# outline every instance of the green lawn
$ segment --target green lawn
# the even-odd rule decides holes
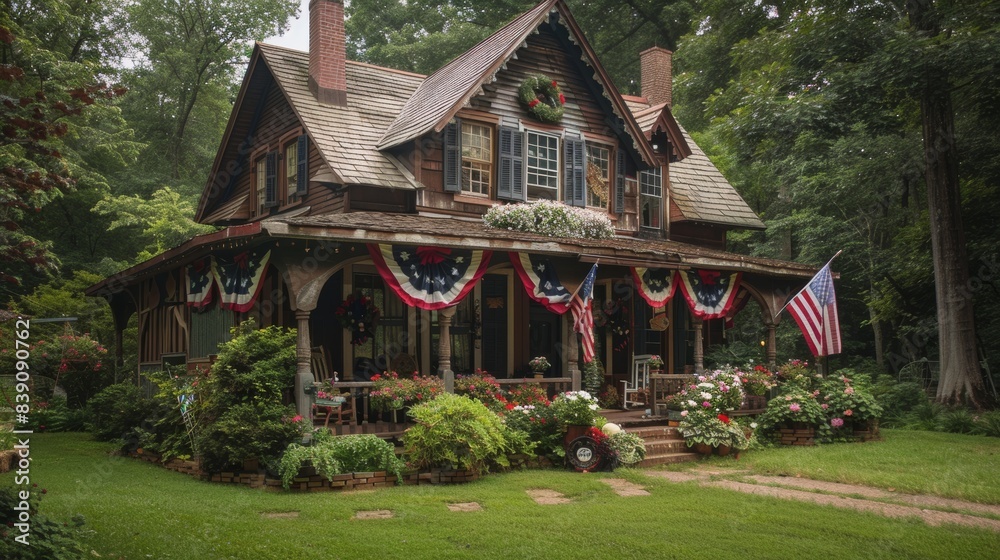
[[[564,471],[532,471],[490,476],[469,485],[396,487],[375,492],[298,494],[270,492],[206,483],[135,460],[111,457],[109,445],[92,442],[86,434],[48,434],[32,436],[32,480],[48,490],[42,511],[61,519],[78,512],[84,514],[92,533],[85,544],[104,558],[276,558],[358,559],[377,558],[891,558],[993,558],[1000,543],[1000,533],[955,526],[930,527],[917,520],[897,520],[845,510],[742,494],[690,484],[674,484],[626,470],[615,473],[581,474]],[[996,476],[1000,440],[915,432],[887,431],[884,443],[829,446],[813,449],[778,449],[745,454],[740,461],[718,463],[837,479],[841,472],[858,477],[842,479],[906,488],[942,489],[951,496],[975,490],[1000,504],[1000,482]],[[653,495],[622,499],[598,479],[618,475],[643,484]],[[569,505],[538,506],[524,492],[531,488],[552,488],[574,499]],[[396,517],[386,520],[351,520],[357,510],[391,509]],[[484,511],[464,513],[448,511],[446,503],[479,501]],[[298,512],[298,518],[265,518],[263,512]],[[11,484],[14,477],[0,474],[0,483]],[[896,466],[880,475],[887,464]]]

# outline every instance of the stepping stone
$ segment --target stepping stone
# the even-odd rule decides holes
[[[467,503],[451,503],[447,504],[448,510],[455,512],[465,512],[480,511],[484,508],[478,503],[474,502]]]
[[[622,479],[614,478],[599,479],[611,487],[618,495],[623,497],[644,496],[648,496],[652,495],[641,486]]]
[[[366,511],[357,511],[353,519],[390,519],[394,517],[392,510],[368,510]]]
[[[261,517],[268,519],[294,519],[299,517],[299,511],[288,511],[286,512],[261,512]]]
[[[573,501],[558,492],[550,489],[530,489],[525,491],[538,505],[554,505],[571,503]]]

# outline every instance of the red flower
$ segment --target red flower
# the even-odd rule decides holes
[[[507,411],[512,410],[516,407],[515,406],[513,403],[507,403],[505,407]]]
[[[540,102],[537,98],[533,100],[528,104],[529,108],[534,108]]]
[[[564,105],[566,101],[564,94],[560,93],[559,96],[559,98],[560,104]]]
[[[731,421],[729,417],[727,415],[723,414],[719,414],[718,417],[719,420],[728,425]]]
[[[558,86],[557,81],[553,80],[551,83],[551,84],[554,88],[558,88]]]

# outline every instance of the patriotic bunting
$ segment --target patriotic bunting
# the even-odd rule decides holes
[[[674,295],[677,283],[674,270],[658,268],[657,269],[632,267],[631,272],[635,286],[641,297],[652,307],[663,307]]]
[[[264,280],[270,256],[270,250],[262,255],[256,251],[252,252],[246,251],[236,255],[231,258],[217,257],[212,259],[212,269],[220,290],[221,307],[243,313],[250,310],[254,304]]]
[[[456,304],[469,293],[488,268],[492,252],[484,251],[423,246],[374,244],[369,244],[368,249],[377,270],[387,285],[408,305],[427,310],[437,310]]]
[[[712,319],[725,317],[735,301],[740,284],[741,276],[739,272],[724,274],[718,271],[704,270],[687,270],[678,272],[681,291],[687,300],[693,314],[702,319]]]
[[[187,286],[188,286],[186,299],[188,306],[196,307],[200,309],[211,303],[213,294],[213,287],[215,283],[211,257],[205,257],[190,264],[185,268]]]
[[[520,278],[529,296],[551,312],[562,315],[568,310],[572,294],[559,280],[554,267],[547,258],[539,256],[532,256],[526,253],[509,253],[512,265]]]

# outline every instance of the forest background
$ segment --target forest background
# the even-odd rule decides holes
[[[674,114],[768,226],[765,232],[731,232],[731,251],[820,265],[842,248],[835,265],[844,351],[835,364],[895,374],[913,361],[940,359],[937,265],[960,273],[947,283],[975,328],[956,344],[980,362],[1000,370],[1000,229],[996,228],[1000,196],[1000,3],[974,0],[794,1],[732,0],[566,0],[569,7],[622,93],[639,94],[639,52],[657,44],[675,52]],[[279,34],[309,3],[285,0],[0,0],[0,309],[41,317],[77,316],[73,328],[111,344],[114,339],[109,309],[101,300],[83,297],[84,287],[213,228],[193,222],[194,210],[221,140],[254,41]],[[348,58],[428,74],[536,3],[532,1],[350,0],[347,5]],[[960,201],[958,227],[941,234],[959,243],[964,256],[932,252],[932,232],[940,228],[940,209],[929,195],[925,173],[942,162],[956,175],[949,201]],[[745,312],[717,360],[759,358],[759,314]],[[934,143],[928,100],[945,99],[952,126],[945,149]],[[786,319],[779,344],[781,358],[809,356],[798,330]],[[125,364],[134,364],[134,339],[125,338]]]

